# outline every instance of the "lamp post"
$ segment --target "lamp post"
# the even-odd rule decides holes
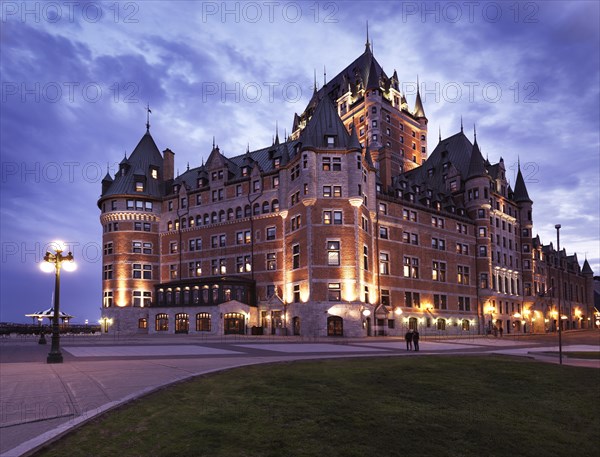
[[[562,329],[560,301],[561,289],[561,271],[560,248],[560,239],[559,232],[561,225],[556,223],[555,228],[557,232],[557,245],[558,267],[558,288],[557,301],[558,315],[557,319],[558,329],[559,351],[559,364],[563,365],[562,364]]]
[[[54,253],[47,251],[44,257],[44,262],[39,265],[43,272],[50,272],[54,271],[55,275],[55,282],[54,305],[52,323],[51,349],[47,357],[47,363],[63,363],[63,357],[60,348],[59,314],[60,306],[60,272],[63,262],[67,262],[64,265],[66,271],[74,271],[76,267],[72,253],[68,252],[66,256],[62,255],[64,248],[62,242],[55,242]]]
[[[99,322],[101,325],[104,332],[104,333],[108,333],[108,329],[110,325],[111,326],[113,322],[113,319],[105,316],[103,316],[99,321]]]

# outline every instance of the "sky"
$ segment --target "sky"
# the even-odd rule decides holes
[[[291,131],[294,112],[302,113],[311,96],[315,70],[319,86],[342,70],[365,50],[366,22],[375,57],[389,76],[396,70],[410,105],[414,103],[417,78],[429,123],[430,138],[447,137],[460,131],[461,115],[470,140],[475,125],[482,154],[495,164],[502,156],[513,184],[519,161],[534,208],[534,230],[545,244],[556,241],[555,224],[561,224],[560,241],[569,254],[576,253],[581,265],[586,257],[597,276],[600,271],[600,118],[599,5],[596,1],[470,2],[277,1],[251,2],[149,1],[109,2],[62,1],[42,2],[2,1],[0,5],[0,141],[1,171],[0,214],[2,259],[0,265],[0,321],[29,322],[24,314],[51,307],[54,277],[41,271],[38,265],[51,241],[61,238],[72,250],[79,269],[61,274],[61,309],[75,316],[74,323],[95,322],[101,317],[101,228],[97,203],[106,171],[113,175],[125,153],[129,155],[145,132],[146,106],[150,105],[150,130],[160,150],[174,150],[176,171],[198,166],[210,154],[213,137],[227,157],[270,145],[278,124],[280,137]],[[429,141],[430,153],[437,141]]]

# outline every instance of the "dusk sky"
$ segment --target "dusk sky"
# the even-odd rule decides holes
[[[62,275],[61,309],[75,316],[75,323],[98,322],[101,304],[101,228],[97,203],[107,166],[112,176],[125,153],[129,155],[145,132],[147,102],[151,106],[150,131],[160,150],[173,149],[176,170],[199,166],[211,151],[213,137],[227,157],[270,145],[278,122],[280,138],[291,129],[294,112],[302,112],[312,93],[315,69],[319,86],[323,84],[323,67],[331,79],[365,50],[367,20],[375,57],[389,76],[396,69],[410,106],[414,105],[417,75],[429,125],[429,152],[436,146],[439,128],[444,138],[459,131],[462,116],[466,133],[472,141],[474,123],[482,154],[495,164],[502,156],[513,185],[519,161],[534,208],[534,230],[545,244],[556,241],[555,224],[561,223],[561,245],[583,263],[586,256],[596,276],[600,271],[600,138],[599,3],[595,1],[479,2],[200,2],[193,1],[89,2],[0,2],[0,63],[1,241],[2,247],[0,321],[31,322],[24,314],[51,307],[54,278],[38,269],[48,243],[57,238],[69,243],[79,269]]]

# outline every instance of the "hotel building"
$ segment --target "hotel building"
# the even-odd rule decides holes
[[[103,318],[110,333],[268,334],[347,337],[402,335],[410,328],[418,328],[422,334],[481,334],[502,328],[505,333],[551,331],[560,321],[564,329],[590,327],[593,308],[593,273],[586,259],[581,268],[577,258],[545,245],[534,235],[532,205],[520,168],[514,185],[508,181],[503,160],[493,164],[482,156],[475,136],[473,144],[462,131],[433,143],[428,135],[426,114],[418,91],[412,109],[401,91],[396,71],[389,78],[375,58],[367,41],[364,53],[320,89],[316,88],[304,112],[295,115],[291,135],[280,142],[278,134],[270,146],[227,158],[214,143],[206,162],[175,177],[174,153],[167,148],[161,153],[148,129],[128,158],[123,159],[114,177],[106,174],[98,203],[103,231]]]

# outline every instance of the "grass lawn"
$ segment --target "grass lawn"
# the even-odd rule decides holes
[[[498,357],[427,356],[348,359],[289,363],[240,368],[179,384],[133,402],[90,423],[40,452],[35,456],[193,456],[278,457],[329,456],[357,457],[380,456],[532,456],[597,456],[600,427],[600,408],[598,398],[600,370],[555,365]]]

